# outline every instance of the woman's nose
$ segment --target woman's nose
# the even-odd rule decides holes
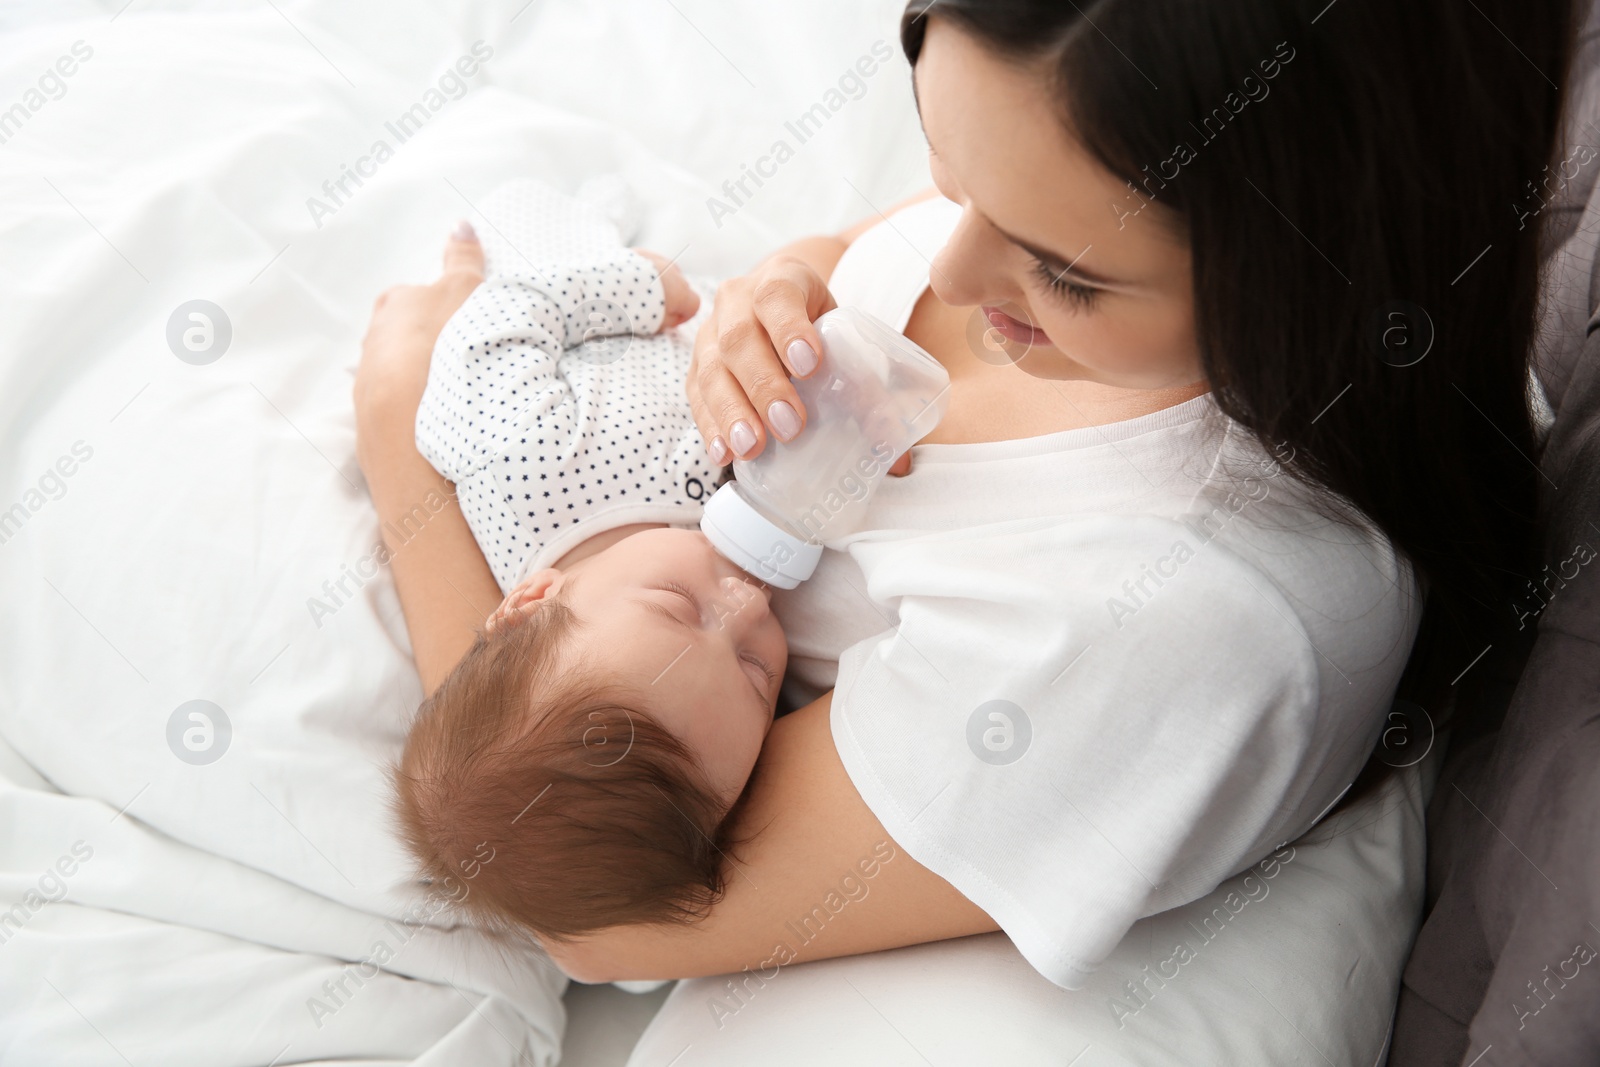
[[[969,208],[964,210],[960,220],[944,246],[933,260],[929,281],[934,293],[946,303],[960,307],[1000,303],[1002,296],[1011,299],[1008,275],[998,266],[1005,263],[1009,244],[992,230],[992,226]]]

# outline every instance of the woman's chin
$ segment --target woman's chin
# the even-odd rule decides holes
[[[1033,377],[1055,380],[1101,381],[1101,377],[1094,370],[1072,359],[1052,344],[1036,344],[1027,346],[1017,345],[1018,353],[1013,365]]]

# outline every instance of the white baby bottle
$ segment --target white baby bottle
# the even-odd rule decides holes
[[[792,381],[809,417],[805,429],[787,444],[772,437],[757,458],[732,462],[734,477],[709,498],[699,527],[714,547],[741,569],[777,588],[790,589],[811,576],[821,555],[823,541],[855,531],[864,516],[870,498],[893,462],[939,423],[948,407],[949,377],[942,365],[916,344],[863,310],[842,306],[816,320],[822,346],[820,369],[808,379]]]

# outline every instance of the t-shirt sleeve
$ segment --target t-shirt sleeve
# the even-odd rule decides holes
[[[1367,725],[1319,722],[1318,656],[1286,598],[1258,568],[1183,523],[1159,518],[1097,517],[1020,522],[917,537],[858,540],[847,547],[864,569],[868,594],[897,624],[841,655],[831,714],[835,743],[854,784],[895,841],[990,914],[1040,973],[1065,988],[1079,988],[1138,918],[1193,900],[1312,824],[1333,798],[1315,770],[1335,733]]]

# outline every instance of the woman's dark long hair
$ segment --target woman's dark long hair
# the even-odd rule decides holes
[[[1441,719],[1453,679],[1487,646],[1514,632],[1535,564],[1536,451],[1526,385],[1537,312],[1539,205],[1550,196],[1541,182],[1560,128],[1563,85],[1575,30],[1571,6],[1553,0],[1203,0],[911,0],[900,23],[903,48],[914,65],[930,18],[949,20],[1001,56],[1039,67],[1072,135],[1109,170],[1146,197],[1170,209],[1192,243],[1198,337],[1204,366],[1217,403],[1336,510],[1352,505],[1383,530],[1427,582],[1427,608],[1399,694]],[[1376,755],[1345,802],[1371,790],[1386,769]]]

